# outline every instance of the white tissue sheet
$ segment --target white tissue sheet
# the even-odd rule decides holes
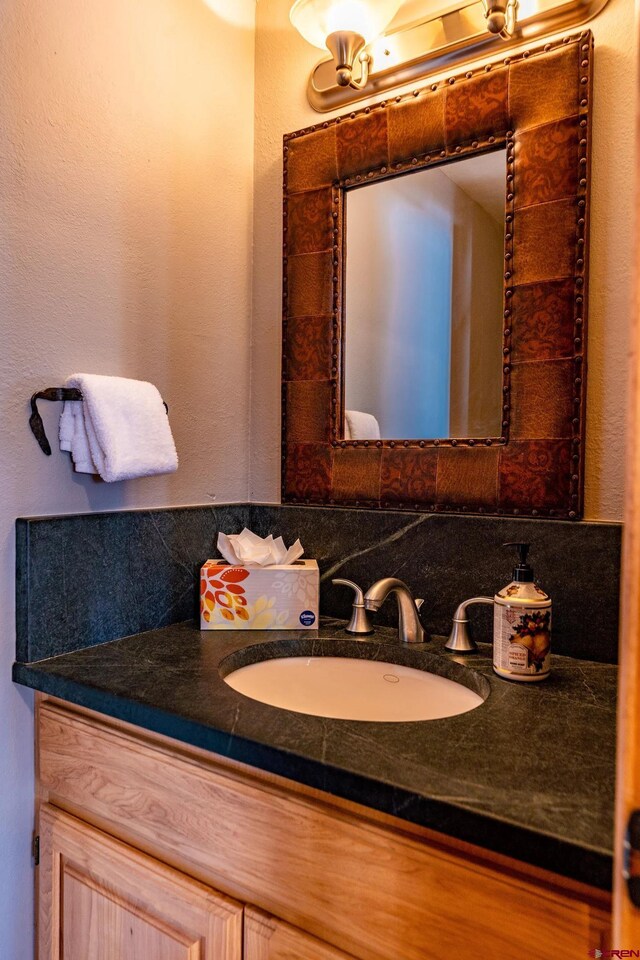
[[[275,565],[292,564],[302,556],[304,551],[299,539],[287,549],[281,536],[274,539],[272,535],[262,538],[246,528],[238,535],[227,535],[221,532],[218,534],[217,548],[225,560],[232,565],[253,566],[266,567]]]

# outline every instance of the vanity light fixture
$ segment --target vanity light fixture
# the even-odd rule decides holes
[[[332,55],[319,61],[312,70],[307,87],[307,97],[312,108],[321,113],[335,110],[410,84],[414,85],[453,67],[476,62],[490,53],[504,57],[507,50],[565,30],[574,29],[596,16],[609,0],[405,0],[399,3],[388,0],[297,0],[290,9],[291,22],[307,41]]]
[[[515,31],[516,25],[516,13],[518,4],[518,0],[483,0],[484,14],[489,32],[500,36],[504,39],[508,39],[512,37]]]
[[[350,86],[358,91],[367,85],[372,57],[364,47],[377,38],[391,21],[402,4],[402,0],[296,0],[290,11],[290,19],[293,25],[309,43],[323,50],[328,48],[335,62],[337,84],[342,87]],[[357,59],[360,64],[360,76],[355,79],[353,73]]]

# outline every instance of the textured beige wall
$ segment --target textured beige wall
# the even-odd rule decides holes
[[[633,136],[636,99],[636,68],[633,0],[610,0],[606,8],[590,25],[596,40],[592,195],[589,370],[586,481],[586,518],[620,520],[622,512],[625,394],[626,388],[631,261],[631,197],[634,184]],[[257,9],[256,65],[256,146],[252,414],[252,496],[258,500],[279,500],[280,405],[281,239],[281,134],[317,122],[320,117],[309,107],[304,93],[309,72],[320,57],[288,24],[289,0],[260,0]]]
[[[32,957],[28,934],[32,926],[30,844],[33,799],[31,697],[10,683],[10,667],[14,654],[13,593],[14,571],[13,523],[16,516],[246,499],[248,470],[253,144],[254,0],[227,2],[195,0],[3,0],[0,6],[0,560],[2,567],[0,670],[0,954],[9,960]],[[28,430],[28,397],[37,388],[57,384],[76,370],[151,379],[166,397],[182,466],[175,475],[108,485],[72,473],[67,454],[45,458]],[[47,412],[48,434],[54,440],[59,409]],[[227,24],[216,10],[231,11],[237,22]]]

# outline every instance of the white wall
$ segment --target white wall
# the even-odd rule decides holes
[[[621,520],[622,514],[624,434],[626,396],[632,229],[631,216],[635,166],[634,145],[637,75],[633,0],[610,0],[603,12],[589,24],[596,38],[593,142],[589,359],[585,514],[588,519]],[[254,285],[252,394],[252,456],[251,495],[257,500],[279,500],[280,400],[281,246],[282,134],[318,122],[319,115],[310,108],[305,93],[309,73],[319,58],[319,52],[307,44],[288,24],[289,0],[260,0],[257,9],[256,59],[256,142]]]
[[[30,842],[33,804],[32,696],[9,680],[14,651],[14,520],[16,516],[246,499],[248,488],[249,376],[253,163],[254,1],[199,0],[4,0],[0,6],[0,573],[0,955],[7,960],[25,960],[32,955],[29,933],[32,925]],[[73,475],[67,455],[44,456],[28,430],[28,398],[35,389],[58,384],[73,371],[92,371],[153,380],[168,401],[181,467],[176,475],[110,485]],[[46,414],[49,438],[55,438],[57,409]],[[215,9],[231,11],[236,22],[227,23]]]

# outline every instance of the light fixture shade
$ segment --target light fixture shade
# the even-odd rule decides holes
[[[293,25],[309,43],[321,49],[326,49],[326,38],[334,32],[350,32],[362,36],[367,44],[380,35],[393,18],[402,4],[403,0],[297,0],[290,12],[290,19]]]

